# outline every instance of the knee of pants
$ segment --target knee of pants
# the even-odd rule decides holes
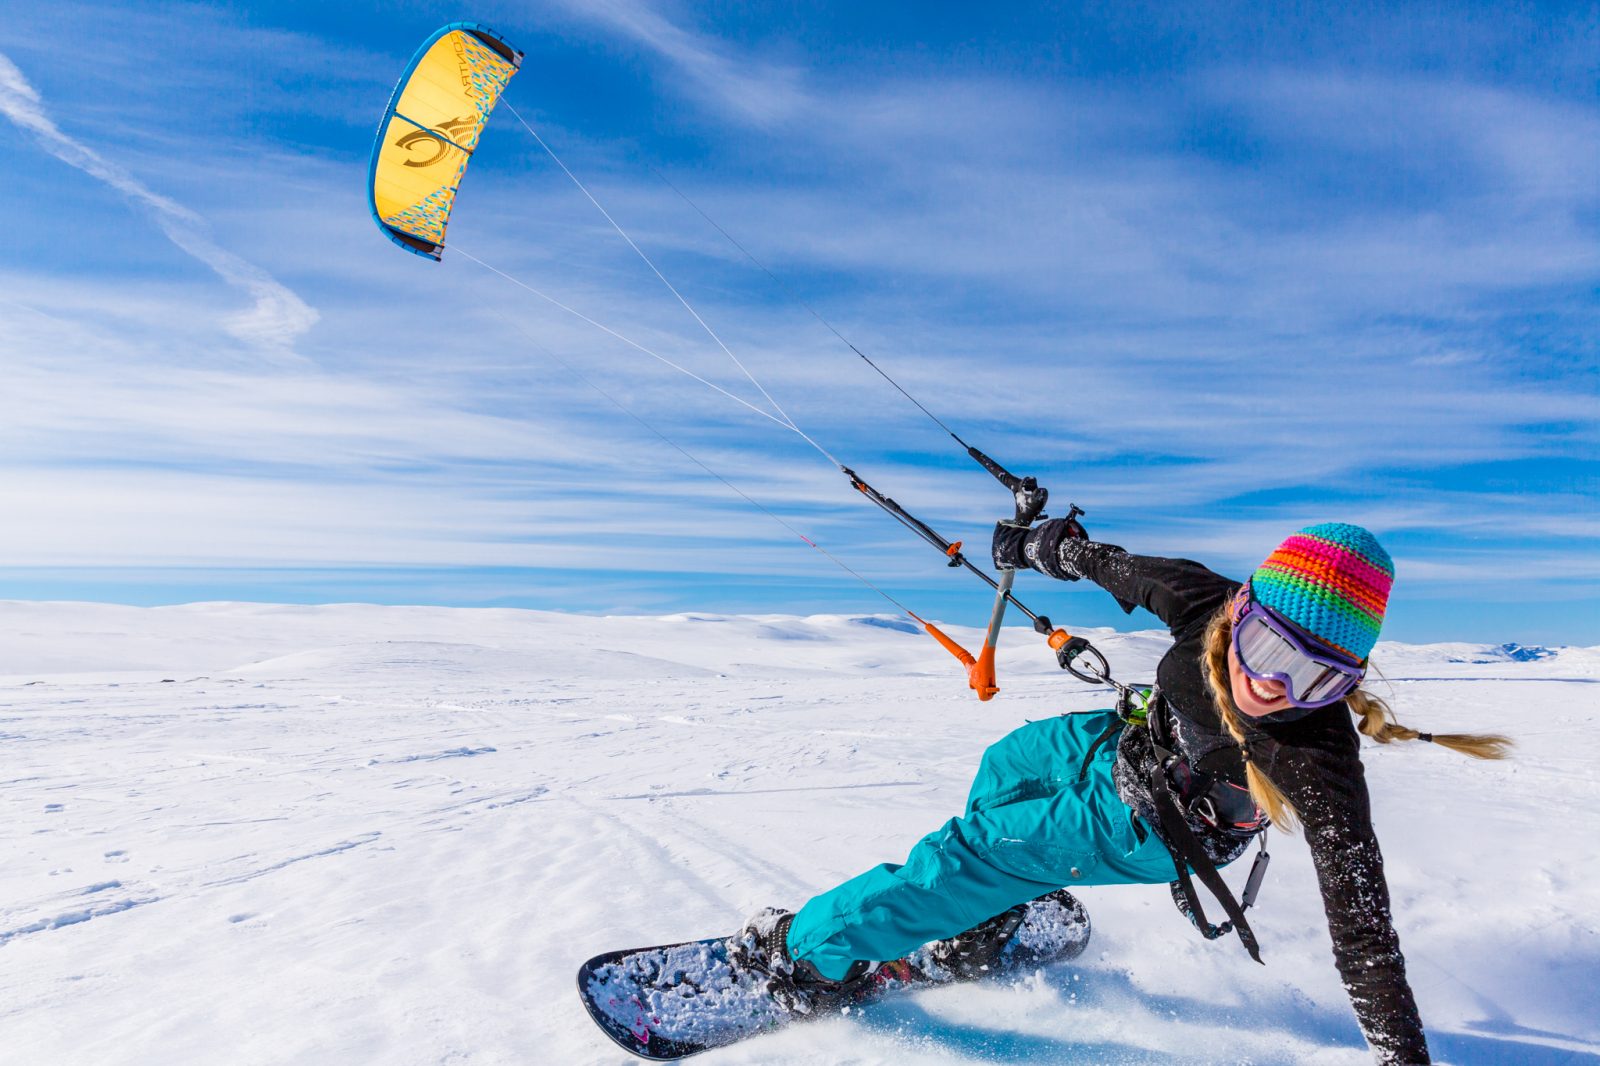
[[[1100,842],[1071,824],[1055,825],[1052,815],[1061,804],[1056,801],[1032,801],[1004,806],[994,813],[978,812],[950,821],[938,831],[924,838],[912,851],[897,877],[925,889],[940,890],[959,885],[964,891],[987,892],[1003,888],[1009,893],[1021,882],[1042,885],[1040,892],[1072,883],[1095,883],[1101,865]]]
[[[1071,723],[1063,716],[1029,723],[1010,732],[985,750],[969,793],[968,813],[1020,801],[1046,797],[1058,791],[1077,772],[1077,760],[1073,754]]]
[[[963,871],[971,871],[978,860],[978,854],[969,841],[967,829],[962,819],[950,819],[945,825],[919,840],[911,849],[904,864],[894,873],[898,879],[924,889],[938,890]]]

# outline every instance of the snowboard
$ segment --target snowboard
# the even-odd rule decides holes
[[[1086,948],[1090,934],[1090,919],[1079,901],[1062,889],[1024,905],[1020,919],[996,962],[976,974],[939,964],[936,944],[929,944],[903,959],[878,964],[850,986],[849,993],[836,1005],[802,1014],[791,1011],[767,991],[768,975],[736,966],[730,959],[729,937],[716,938],[610,952],[584,962],[577,975],[578,992],[592,1020],[617,1044],[640,1058],[656,1061],[677,1060],[781,1028],[797,1021],[843,1013],[892,993],[960,981],[1002,979],[1076,957]]]

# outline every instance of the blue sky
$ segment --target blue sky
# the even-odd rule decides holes
[[[1600,34],[1593,5],[1191,6],[1164,5],[690,4],[576,0],[538,4],[56,4],[8,13],[0,38],[0,173],[14,208],[0,281],[1,596],[157,603],[226,599],[511,605],[587,611],[880,611],[888,606],[627,418],[549,356],[574,366],[745,490],[923,614],[978,624],[987,596],[870,507],[797,437],[450,252],[439,266],[401,252],[378,234],[364,204],[370,138],[395,80],[419,42],[444,21],[475,17],[528,52],[508,96],[811,436],[951,536],[981,547],[1007,498],[941,434],[678,197],[663,174],[969,440],[1086,508],[1090,531],[1140,552],[1194,557],[1240,577],[1294,527],[1334,518],[1370,525],[1392,550],[1400,573],[1386,634],[1401,639],[1600,643],[1600,352],[1600,109],[1594,94]],[[759,404],[759,395],[503,108],[484,137],[451,223],[450,242]],[[1128,625],[1102,593],[1024,576],[1022,593],[1062,622]]]

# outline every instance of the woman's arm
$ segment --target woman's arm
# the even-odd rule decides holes
[[[1057,518],[1029,529],[1003,524],[996,528],[993,547],[995,566],[1004,569],[1030,568],[1065,581],[1086,578],[1110,592],[1127,613],[1142,605],[1162,620],[1179,640],[1207,619],[1238,585],[1191,560],[1132,555],[1120,547],[1070,535],[1076,524]]]
[[[1424,1031],[1409,983],[1392,917],[1382,857],[1371,821],[1369,797],[1359,756],[1359,738],[1343,704],[1337,704],[1274,733],[1277,743],[1252,744],[1252,752],[1300,812],[1312,856],[1332,940],[1335,961],[1362,1030],[1379,1064],[1420,1064],[1430,1062]]]

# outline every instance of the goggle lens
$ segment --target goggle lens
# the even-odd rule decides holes
[[[1340,664],[1312,653],[1270,623],[1263,608],[1251,603],[1234,626],[1234,643],[1241,663],[1246,673],[1258,680],[1280,680],[1286,685],[1288,701],[1295,706],[1312,707],[1326,705],[1344,697],[1360,683],[1365,670],[1358,665]]]

